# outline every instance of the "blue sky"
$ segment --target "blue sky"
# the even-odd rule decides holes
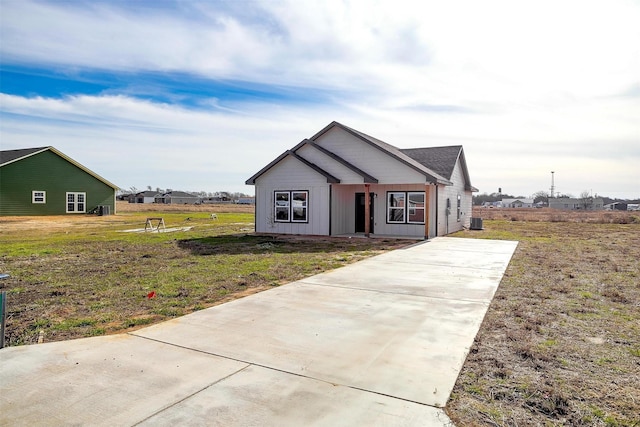
[[[402,148],[464,144],[473,185],[485,192],[502,191],[525,196],[549,188],[553,169],[557,191],[578,195],[584,191],[624,198],[640,198],[640,9],[639,1],[403,1],[297,0],[275,1],[54,1],[0,0],[0,143],[3,150],[51,145],[123,188],[147,186],[199,191],[254,191],[243,182],[276,156],[335,120]]]

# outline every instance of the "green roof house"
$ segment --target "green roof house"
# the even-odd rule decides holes
[[[95,213],[115,213],[115,194],[118,187],[59,151],[52,147],[35,148],[0,151],[0,216],[19,215],[54,215]]]

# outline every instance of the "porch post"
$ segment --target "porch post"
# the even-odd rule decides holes
[[[425,186],[425,207],[424,205],[425,213],[425,233],[424,235],[426,240],[428,240],[430,236],[430,190],[431,186],[428,182]]]
[[[365,220],[364,224],[365,228],[364,227],[365,233],[365,237],[369,237],[370,231],[370,194],[369,192],[370,188],[370,184],[364,184],[365,188],[365,192],[364,196],[365,200]]]

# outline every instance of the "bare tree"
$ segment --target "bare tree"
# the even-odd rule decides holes
[[[591,207],[593,203],[593,199],[590,194],[590,192],[585,190],[581,192],[580,197],[580,203],[583,209],[587,210]]]
[[[534,201],[534,203],[542,202],[546,204],[548,204],[549,193],[543,190],[541,190],[532,194],[531,198],[532,197]]]

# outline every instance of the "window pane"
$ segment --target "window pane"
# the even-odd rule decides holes
[[[389,222],[404,222],[404,209],[399,209],[393,208],[389,210],[389,219],[388,217]]]
[[[289,222],[290,208],[290,192],[275,192],[275,204],[274,208],[275,216],[275,221],[280,222]]]
[[[281,206],[288,206],[289,200],[289,193],[287,192],[277,192],[275,193],[276,205]]]
[[[75,209],[75,204],[73,203],[68,203],[67,206],[67,212],[73,212],[75,211],[74,207]]]
[[[391,223],[403,223],[405,220],[405,198],[406,196],[404,192],[389,192],[387,198],[387,205],[388,215],[387,220]]]
[[[424,223],[425,219],[425,193],[421,192],[413,192],[408,194],[408,223]]]
[[[297,222],[307,222],[307,206],[308,192],[304,191],[305,192],[292,192],[292,221]]]
[[[276,221],[289,221],[289,208],[287,207],[276,207]]]

